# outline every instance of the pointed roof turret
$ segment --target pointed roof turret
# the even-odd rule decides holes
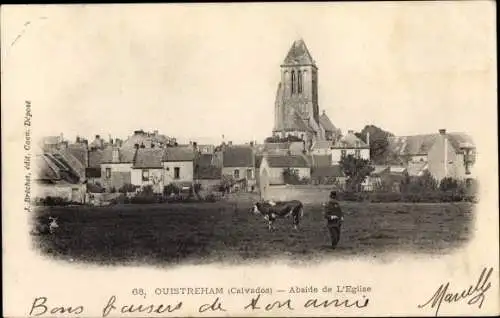
[[[282,65],[298,65],[296,64],[305,65],[315,65],[315,61],[313,59],[302,38],[300,38],[293,43]]]

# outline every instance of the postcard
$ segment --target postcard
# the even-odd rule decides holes
[[[3,316],[8,317],[64,317],[365,316],[483,316],[500,314],[496,26],[495,3],[491,1],[250,3],[2,5],[2,132]]]

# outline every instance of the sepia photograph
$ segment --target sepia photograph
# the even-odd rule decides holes
[[[3,191],[4,250],[18,254],[15,260],[45,282],[54,281],[51,293],[77,305],[78,301],[65,294],[64,277],[78,277],[78,300],[96,295],[106,307],[93,310],[54,299],[52,310],[40,279],[35,296],[12,296],[9,316],[114,316],[165,313],[153,305],[119,310],[116,296],[102,295],[104,290],[120,294],[119,282],[127,276],[145,282],[131,291],[134,296],[210,295],[257,296],[238,309],[224,310],[219,297],[208,307],[213,315],[381,315],[498,314],[498,181],[496,104],[495,3],[490,1],[396,2],[356,2],[265,4],[261,3],[2,6],[2,141],[9,153],[3,152]],[[382,306],[383,299],[402,293],[401,288],[373,295],[384,281],[382,272],[395,275],[388,284],[404,284],[404,279],[427,281],[412,292],[411,308]],[[307,300],[299,312],[292,304],[295,295],[305,296],[318,293],[339,297],[322,305],[323,311],[306,311],[320,300]],[[274,294],[291,297],[257,313],[259,297]],[[219,280],[195,279],[209,266],[217,266]],[[108,281],[101,291],[89,292],[89,275]],[[158,270],[161,277],[175,277],[187,287],[163,283],[150,270]],[[22,293],[12,287],[22,268],[10,264],[11,293]],[[203,311],[183,310],[178,303],[171,315],[200,315]],[[453,285],[442,273],[455,273],[462,284]],[[323,289],[308,284],[330,274]],[[380,303],[376,309],[364,311],[371,301]],[[350,281],[342,283],[338,273],[345,272]],[[6,180],[15,180],[17,185],[9,187]],[[12,304],[23,299],[19,309]]]

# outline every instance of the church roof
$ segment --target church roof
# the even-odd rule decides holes
[[[299,40],[294,41],[284,61],[283,65],[294,65],[298,64],[303,65],[316,65],[310,54],[303,40],[299,38]]]
[[[320,125],[327,131],[333,132],[337,129],[336,128],[332,123],[329,118],[324,111],[323,112],[319,119]]]

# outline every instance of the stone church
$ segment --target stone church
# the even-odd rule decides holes
[[[318,69],[310,53],[303,40],[299,39],[294,42],[281,66],[281,80],[278,86],[275,104],[275,122],[273,132],[273,136],[283,138],[290,135],[298,137],[305,141],[309,148],[314,142],[322,140],[334,140],[338,131],[333,125],[325,112],[319,114],[318,95]]]

